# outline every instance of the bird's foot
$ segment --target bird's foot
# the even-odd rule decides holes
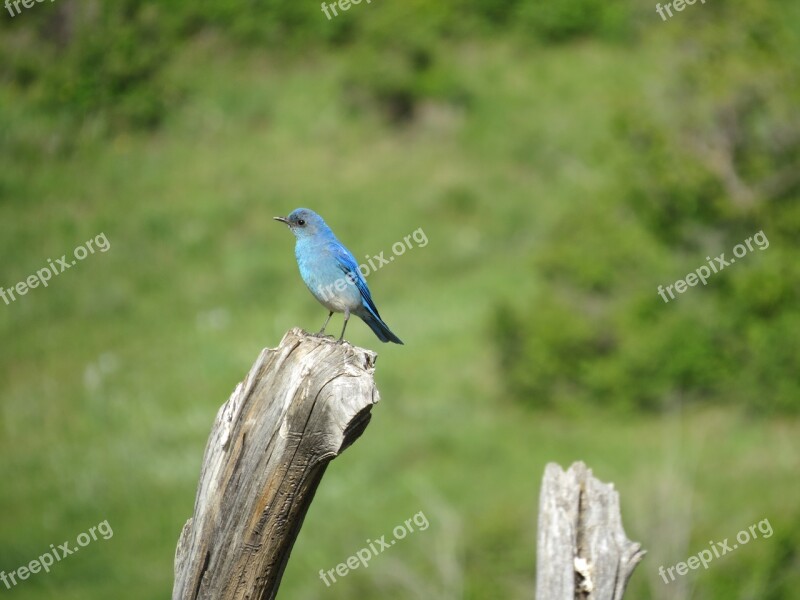
[[[335,340],[334,336],[330,334],[327,334],[323,332],[319,332],[315,333],[310,333],[309,336],[315,338],[322,339]]]

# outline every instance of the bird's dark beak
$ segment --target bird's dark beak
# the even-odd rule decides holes
[[[274,220],[281,222],[285,224],[289,225],[289,222],[287,218],[283,217],[273,217]]]

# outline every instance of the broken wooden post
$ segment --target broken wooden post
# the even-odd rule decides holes
[[[575,462],[565,473],[557,464],[551,463],[546,466],[540,496],[538,522],[536,599],[541,600],[622,600],[628,580],[645,553],[639,544],[628,540],[621,523],[619,496],[612,485],[597,480],[583,462]]]
[[[314,337],[295,327],[285,335],[278,348],[263,350],[244,381],[238,385],[228,401],[220,408],[207,443],[192,517],[184,526],[176,549],[173,600],[274,599],[292,548],[327,464],[360,436],[370,420],[371,408],[380,399],[373,378],[375,353],[327,338]]]

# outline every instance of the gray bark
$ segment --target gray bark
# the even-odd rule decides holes
[[[370,420],[371,408],[380,399],[373,378],[375,353],[346,344],[337,344],[330,338],[315,338],[296,328],[286,333],[278,348],[263,350],[244,381],[238,385],[228,401],[220,408],[207,443],[192,517],[184,526],[176,549],[173,600],[193,600],[274,599],[293,545],[327,464],[360,436]]]
[[[619,496],[612,485],[597,480],[583,462],[576,462],[565,473],[557,464],[551,463],[546,466],[541,490],[538,522],[536,599],[541,600],[622,600],[627,583],[635,568],[645,554],[640,545],[627,539],[621,522]]]

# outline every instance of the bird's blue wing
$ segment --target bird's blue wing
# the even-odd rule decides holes
[[[330,251],[336,260],[339,267],[348,279],[357,287],[368,310],[380,319],[380,316],[372,298],[366,282],[360,272],[356,261],[352,254],[343,246],[337,242],[332,242],[329,246]]]

